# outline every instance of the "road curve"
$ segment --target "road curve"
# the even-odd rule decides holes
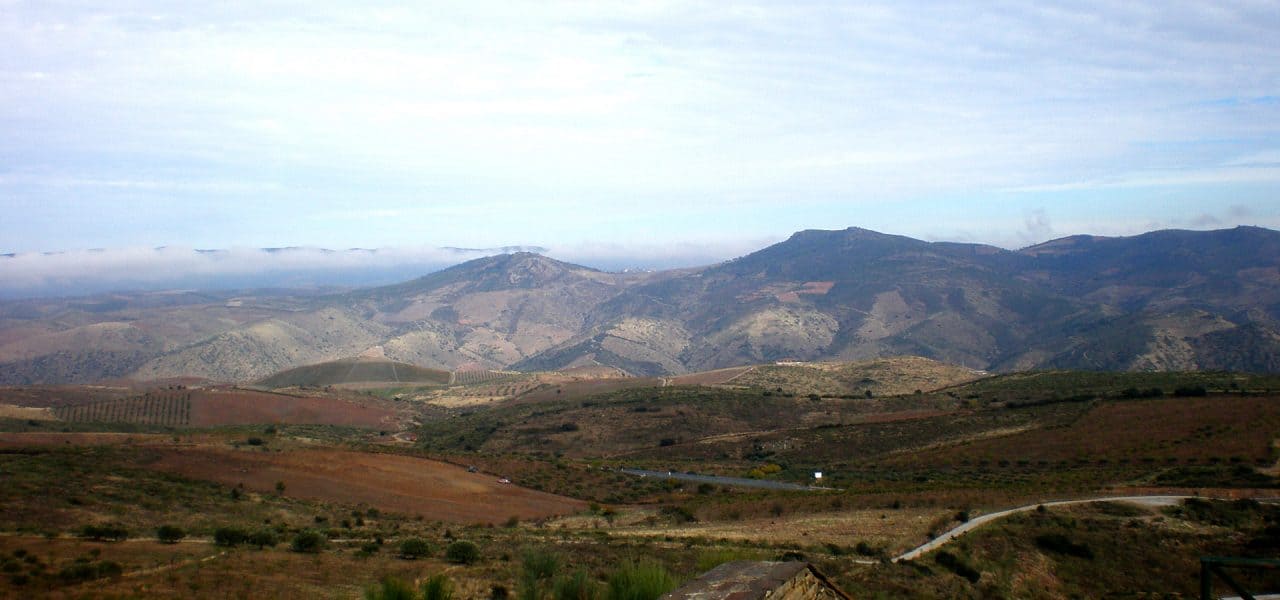
[[[1150,506],[1170,506],[1189,498],[1205,498],[1200,496],[1182,495],[1162,495],[1160,496],[1123,496],[1101,497],[1084,499],[1046,502],[1028,505],[977,516],[947,532],[916,548],[893,558],[892,562],[913,560],[944,545],[965,533],[992,521],[1018,513],[1034,510],[1041,506],[1050,507],[1102,502],[1125,502]]]

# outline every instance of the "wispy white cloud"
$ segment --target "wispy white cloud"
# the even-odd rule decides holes
[[[375,2],[353,11],[347,3],[230,2],[206,7],[145,1],[88,5],[56,1],[7,3],[0,12],[0,131],[1,240],[23,250],[118,244],[101,223],[151,245],[206,240],[211,244],[412,245],[432,231],[431,243],[593,243],[616,236],[670,238],[650,215],[665,214],[746,239],[785,236],[790,228],[893,222],[896,212],[951,197],[979,220],[1008,217],[1006,237],[1022,235],[1021,216],[1043,206],[1046,193],[1201,187],[1229,196],[1237,187],[1280,184],[1280,47],[1273,42],[1280,15],[1265,3],[1233,2],[963,4],[803,2],[705,3],[474,2],[407,7]],[[1115,220],[1131,219],[1139,196],[1111,196]],[[1174,215],[1149,206],[1147,220],[1191,219],[1204,212],[1198,206]],[[1051,212],[1057,230],[1084,219],[1068,205]],[[145,201],[167,209],[123,218],[119,206]],[[948,225],[916,221],[911,235],[944,234]],[[1248,197],[1232,200],[1265,217],[1273,210]],[[728,209],[733,218],[706,218]]]

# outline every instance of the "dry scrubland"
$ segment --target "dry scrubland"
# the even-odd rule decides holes
[[[1196,502],[1163,509],[1109,503],[1031,511],[988,525],[910,564],[879,563],[981,513],[1056,499],[1161,492],[1233,497],[1274,496],[1280,417],[1280,378],[1218,374],[1134,374],[1044,373],[969,380],[973,373],[906,359],[881,365],[772,365],[675,378],[589,378],[593,373],[483,377],[441,390],[491,399],[487,404],[440,408],[406,387],[352,391],[293,388],[289,395],[234,389],[0,389],[3,402],[63,412],[110,402],[121,422],[0,419],[0,595],[15,597],[355,597],[386,574],[411,582],[444,572],[462,597],[480,598],[537,587],[546,593],[578,572],[601,587],[628,562],[655,561],[676,580],[688,579],[724,560],[804,558],[859,597],[1056,598],[1195,593],[1198,555],[1278,556],[1280,511],[1251,501]],[[620,465],[803,482],[818,468],[833,491],[776,491],[625,475]],[[191,421],[180,425],[146,415],[172,409],[190,394]],[[476,544],[476,559],[451,560],[448,548],[460,539]],[[187,535],[176,545],[156,541],[158,527],[171,524]],[[223,417],[196,420],[200,400],[221,402]],[[402,558],[403,542],[424,539],[425,555]],[[229,529],[259,536],[260,544],[227,543]],[[556,566],[546,579],[527,580],[531,569],[551,559]]]

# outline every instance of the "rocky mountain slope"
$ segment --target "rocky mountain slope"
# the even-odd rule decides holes
[[[434,368],[508,368],[540,370],[604,364],[638,375],[670,374],[782,360],[856,360],[899,355],[923,356],[976,369],[1076,368],[1118,370],[1215,369],[1280,372],[1280,231],[1244,227],[1217,231],[1161,231],[1125,238],[1074,236],[1015,251],[975,244],[933,243],[859,229],[798,232],[788,240],[734,260],[707,268],[653,273],[607,273],[524,252],[479,258],[405,283],[338,294],[294,297],[275,294],[123,294],[91,299],[0,303],[0,383],[85,381],[127,375],[145,378],[191,375],[246,382],[286,368],[349,357],[379,345],[388,359]]]

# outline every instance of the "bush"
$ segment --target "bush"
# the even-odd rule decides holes
[[[172,525],[162,525],[157,530],[157,537],[160,542],[168,544],[174,544],[178,542],[186,536],[186,532],[179,527]]]
[[[291,548],[294,552],[307,553],[319,553],[325,546],[327,542],[326,538],[319,532],[312,530],[307,530],[296,535],[291,544]]]
[[[608,583],[608,600],[656,600],[677,587],[677,580],[659,563],[646,561],[638,564],[632,563],[625,563],[610,575]]]
[[[83,558],[57,572],[57,577],[63,581],[69,583],[88,581],[103,578],[121,576],[123,569],[120,564],[112,561],[103,561],[95,563]]]
[[[665,516],[673,519],[679,523],[688,523],[697,522],[697,518],[687,507],[676,505],[674,506],[665,506],[660,509],[660,513]]]
[[[218,527],[214,533],[214,543],[219,546],[233,547],[245,543],[249,537],[249,533],[243,529],[236,527]]]
[[[1063,534],[1058,533],[1038,535],[1035,539],[1036,545],[1042,549],[1053,552],[1085,559],[1090,560],[1094,558],[1094,552],[1085,544],[1078,544],[1073,542]]]
[[[445,553],[445,557],[449,562],[461,564],[471,564],[477,561],[481,555],[478,546],[472,542],[464,540],[459,540],[448,545]]]
[[[81,528],[81,536],[87,538],[100,541],[104,540],[121,541],[128,538],[128,531],[123,526],[114,524],[106,525],[87,525]]]
[[[274,547],[279,544],[279,537],[274,530],[267,528],[263,528],[248,536],[247,541],[250,544],[256,546],[259,550],[268,547]]]
[[[451,600],[453,596],[452,584],[447,575],[443,574],[435,574],[428,578],[422,587],[422,600]]]
[[[421,538],[409,538],[402,541],[399,547],[399,553],[402,558],[411,559],[415,559],[427,556],[432,553],[432,548],[428,542]]]
[[[417,596],[411,586],[398,578],[391,576],[386,576],[376,585],[365,589],[364,596],[364,600],[416,600]]]
[[[935,559],[938,564],[973,583],[977,583],[981,577],[980,573],[957,556],[946,551],[939,551]]]
[[[1207,391],[1205,387],[1201,385],[1190,385],[1188,386],[1180,386],[1175,388],[1174,393],[1175,396],[1184,397],[1203,397],[1207,395]]]

